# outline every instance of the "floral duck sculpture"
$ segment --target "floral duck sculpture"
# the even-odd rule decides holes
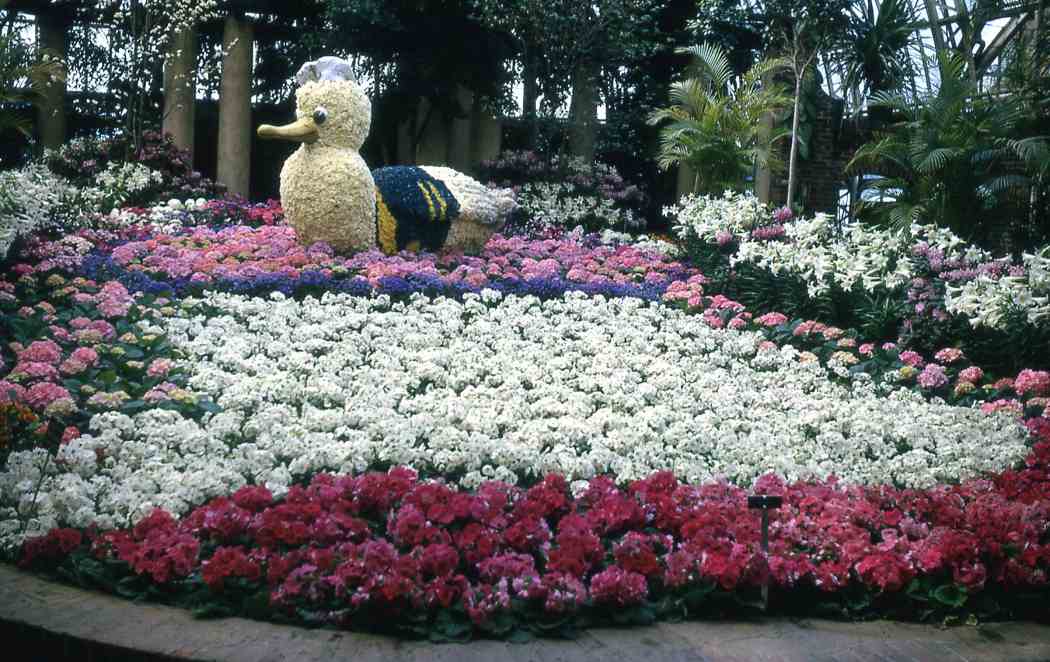
[[[491,190],[469,176],[447,167],[388,167],[370,171],[359,152],[369,132],[371,117],[370,100],[354,79],[349,64],[340,58],[326,57],[302,66],[296,77],[297,122],[281,127],[263,125],[257,130],[260,137],[297,141],[303,145],[286,160],[280,176],[280,192],[287,219],[303,243],[326,242],[339,252],[366,250],[377,246],[389,255],[402,250],[472,249],[482,246],[492,234],[500,229],[517,206],[510,190]]]

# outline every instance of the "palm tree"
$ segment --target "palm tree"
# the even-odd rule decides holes
[[[909,51],[915,40],[916,12],[911,0],[880,0],[876,6],[872,0],[852,3],[847,39],[842,41],[843,47],[840,56],[845,67],[843,86],[848,90],[854,90],[862,97],[899,88],[909,73],[911,62]]]
[[[780,84],[773,82],[773,75],[787,67],[783,58],[760,61],[740,77],[735,74],[725,53],[718,45],[705,44],[678,50],[693,56],[694,62],[689,78],[672,86],[670,92],[671,106],[653,111],[647,121],[653,125],[668,123],[661,128],[658,164],[664,170],[683,164],[696,172],[693,193],[720,193],[727,189],[741,190],[755,165],[767,166],[775,162],[772,146],[775,141],[785,136],[786,132],[773,134],[764,121],[768,116],[789,106],[791,101]]]
[[[871,101],[902,120],[858,150],[846,169],[856,173],[876,172],[879,176],[867,187],[888,194],[890,203],[860,202],[858,212],[890,226],[905,227],[914,222],[928,222],[948,227],[965,238],[980,239],[981,232],[988,230],[986,222],[1001,205],[1005,194],[1030,187],[1035,177],[1050,170],[1050,147],[1044,136],[1019,137],[1026,116],[1022,101],[1013,96],[981,97],[967,73],[967,62],[962,56],[941,54],[942,81],[936,93],[927,99],[910,101],[900,94],[879,93]]]
[[[27,137],[31,137],[33,125],[32,118],[22,110],[42,100],[44,91],[52,82],[64,80],[65,74],[64,64],[50,53],[43,53],[38,61],[34,61],[31,47],[27,46],[12,32],[0,35],[0,138],[13,130]]]

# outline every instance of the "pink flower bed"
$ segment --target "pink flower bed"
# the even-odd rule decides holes
[[[537,279],[559,277],[578,283],[601,284],[665,284],[676,278],[699,273],[658,253],[630,247],[587,246],[569,239],[530,240],[496,236],[486,246],[480,256],[416,254],[407,253],[388,257],[375,249],[348,257],[338,256],[323,242],[307,247],[298,244],[293,228],[278,225],[258,228],[236,226],[220,229],[199,228],[188,234],[160,235],[148,240],[129,242],[113,249],[112,256],[115,263],[129,271],[143,272],[159,278],[188,278],[195,283],[209,283],[216,279],[252,279],[266,274],[297,278],[305,271],[317,271],[327,278],[336,275],[360,277],[373,284],[386,277],[428,276],[445,278],[452,283],[464,282],[480,288],[498,279]]]
[[[787,485],[772,475],[757,480],[755,492],[783,496],[783,506],[772,513],[768,556],[761,551],[759,517],[746,506],[748,491],[723,483],[683,485],[669,473],[657,473],[622,490],[606,477],[594,478],[583,495],[573,499],[563,478],[552,475],[527,490],[494,481],[471,493],[461,492],[402,468],[356,476],[320,475],[278,501],[263,487],[244,487],[228,498],[215,499],[180,520],[159,509],[129,530],[97,533],[60,529],[25,543],[21,563],[29,567],[120,561],[125,572],[173,594],[203,586],[216,601],[263,589],[275,613],[309,613],[321,621],[350,627],[380,618],[399,620],[460,608],[473,626],[487,632],[500,623],[556,619],[564,616],[661,604],[679,609],[696,590],[747,593],[768,580],[779,600],[789,600],[793,590],[812,590],[830,600],[865,594],[869,601],[957,608],[986,594],[1047,590],[1050,574],[1050,421],[1037,418],[1028,424],[1037,442],[1025,468],[957,485],[924,490],[844,486],[833,481]]]

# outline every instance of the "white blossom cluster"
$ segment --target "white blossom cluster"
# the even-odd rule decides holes
[[[645,223],[644,219],[638,217],[630,210],[618,208],[613,200],[593,195],[582,195],[575,185],[569,182],[554,183],[538,182],[523,185],[518,192],[518,205],[525,210],[534,224],[540,227],[573,228],[579,225],[593,226],[597,220],[602,227],[618,230],[622,232],[643,227]]]
[[[53,173],[44,165],[35,163],[18,170],[0,172],[0,259],[4,258],[13,242],[20,236],[28,234],[52,223],[59,209],[70,204],[77,194],[77,190],[63,178]]]
[[[163,183],[163,174],[140,163],[115,161],[108,163],[106,169],[96,175],[94,185],[78,190],[77,205],[84,210],[110,211],[121,207],[136,193],[144,191],[155,185]]]
[[[761,202],[752,194],[727,191],[721,197],[713,196],[686,195],[677,204],[666,207],[662,210],[664,215],[673,220],[675,233],[682,239],[696,239],[706,242],[716,242],[721,232],[738,237],[755,228],[769,223],[771,213],[767,205]]]
[[[174,33],[221,17],[218,0],[93,0],[98,12],[113,13],[115,19],[133,27],[138,48],[155,55],[162,53],[169,44]]]
[[[805,218],[784,224],[785,241],[770,241],[742,240],[735,255],[730,258],[731,264],[750,262],[775,274],[790,273],[804,280],[811,296],[821,295],[835,284],[848,292],[858,283],[867,291],[896,289],[909,283],[916,271],[908,253],[914,242],[912,234],[919,231],[918,227],[908,234],[867,227],[859,223],[845,223],[837,232],[832,217],[818,212],[813,218]]]
[[[1017,275],[1005,274],[997,278],[986,275],[982,275],[959,286],[948,286],[945,298],[945,307],[950,313],[967,317],[973,327],[984,326],[1003,329],[1007,322],[1007,316],[1012,310],[1021,313],[1030,324],[1039,325],[1050,323],[1050,245],[1037,252],[1023,255],[1023,274]]]
[[[644,234],[637,235],[611,230],[603,230],[599,235],[600,240],[603,245],[614,246],[628,245],[643,250],[653,251],[669,257],[676,258],[681,256],[683,252],[679,246],[666,240]]]
[[[193,214],[207,208],[207,200],[200,198],[183,200],[173,199],[164,204],[154,206],[145,210],[134,211],[127,209],[114,209],[108,214],[96,214],[86,223],[97,229],[109,229],[113,230],[125,228],[135,225],[150,225],[156,233],[174,234],[188,227],[192,227],[198,224]]]
[[[747,261],[778,275],[791,274],[805,281],[811,296],[821,295],[835,284],[848,292],[858,283],[865,291],[893,290],[907,285],[919,271],[918,258],[912,250],[921,244],[940,252],[942,261],[961,257],[971,264],[989,260],[990,254],[969,244],[949,230],[932,225],[913,224],[905,232],[873,227],[857,222],[838,223],[829,214],[817,213],[814,217],[790,220],[782,224],[784,232],[782,239],[757,238],[751,233],[757,228],[771,225],[771,215],[768,208],[751,195],[727,192],[723,198],[689,196],[680,205],[663,210],[676,218],[674,230],[680,238],[714,242],[733,237],[738,241],[737,251],[730,257],[731,265]]]
[[[195,422],[172,410],[149,410],[131,417],[113,411],[93,417],[90,433],[63,446],[56,463],[39,451],[14,453],[0,477],[0,545],[18,542],[21,515],[33,532],[57,525],[124,526],[158,506],[179,513],[251,481],[283,493],[292,482],[318,471],[351,472],[403,463],[470,488],[487,479],[528,480],[555,471],[577,481],[607,472],[623,483],[665,469],[690,482],[722,477],[745,485],[770,470],[790,479],[836,475],[848,482],[927,486],[1004,468],[1025,457],[1027,435],[1014,417],[927,401],[906,389],[889,389],[884,397],[872,383],[841,384],[830,381],[820,362],[802,360],[795,348],[771,349],[759,333],[712,330],[697,317],[654,303],[571,294],[555,300],[507,296],[488,290],[460,301],[418,295],[405,303],[332,294],[299,302],[275,293],[264,299],[217,293],[184,302],[182,314],[164,321],[171,340],[185,356],[192,389],[210,395],[224,411]]]

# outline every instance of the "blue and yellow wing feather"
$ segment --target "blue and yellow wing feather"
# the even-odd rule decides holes
[[[436,251],[445,244],[452,222],[460,215],[460,203],[445,184],[420,168],[412,166],[393,166],[375,170],[372,174],[376,185],[376,243],[384,253],[392,254],[410,247]]]

